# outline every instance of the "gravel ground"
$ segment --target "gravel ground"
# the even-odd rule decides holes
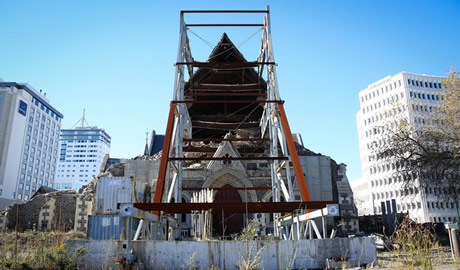
[[[450,250],[448,247],[443,247],[438,250],[432,256],[433,263],[434,265],[434,269],[439,270],[460,270],[460,261],[455,262],[452,258]],[[409,268],[405,266],[398,260],[398,256],[396,252],[392,251],[388,251],[384,252],[377,252],[378,262],[378,266],[373,267],[373,269],[400,269],[409,270]],[[420,267],[419,269],[424,269]],[[369,268],[372,269],[372,267]]]

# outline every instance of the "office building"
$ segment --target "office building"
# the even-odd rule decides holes
[[[28,200],[40,186],[53,187],[55,179],[55,174],[57,163],[59,146],[58,141],[63,115],[51,105],[44,92],[36,90],[27,84],[0,81],[0,209],[5,207],[15,202]]]
[[[92,180],[99,174],[100,167],[105,155],[110,153],[111,137],[104,129],[92,126],[88,126],[84,116],[82,117],[80,125],[71,129],[62,129],[60,136],[60,156],[58,164],[56,183],[55,188],[60,190],[67,189],[78,189]]]
[[[355,194],[360,214],[382,214],[382,202],[396,200],[397,211],[407,213],[414,220],[421,223],[426,222],[448,222],[457,220],[457,212],[453,203],[442,201],[429,190],[404,187],[402,176],[397,174],[397,164],[382,160],[377,160],[372,156],[376,153],[373,149],[382,143],[384,138],[384,130],[394,128],[396,121],[404,119],[413,124],[416,129],[421,128],[427,124],[431,114],[441,105],[442,95],[442,78],[437,76],[420,75],[406,72],[402,72],[392,76],[388,76],[370,85],[359,93],[360,109],[356,116],[362,169],[362,178],[355,183],[351,184]]]

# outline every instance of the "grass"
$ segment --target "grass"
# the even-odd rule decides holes
[[[447,269],[460,269],[458,262],[452,260],[449,247],[440,246],[433,232],[433,228],[427,227],[426,225],[413,223],[407,216],[399,225],[397,231],[392,235],[390,239],[394,248],[392,251],[379,253],[378,258],[380,268],[389,269],[402,269],[406,270],[419,269],[444,269],[443,267],[447,266]]]
[[[431,255],[433,269],[451,269],[460,270],[460,264],[452,259],[451,253],[449,247],[440,246],[434,249]],[[414,267],[406,267],[398,261],[398,256],[397,251],[393,250],[393,251],[377,252],[378,261],[378,265],[375,269],[429,269],[431,268],[425,268],[421,265]]]
[[[48,232],[28,231],[21,233],[7,232],[0,232],[0,269],[75,269],[80,258],[88,252],[84,249],[78,249],[71,253],[67,250],[64,240],[77,239],[84,237],[83,234],[71,232],[67,233],[59,232]]]

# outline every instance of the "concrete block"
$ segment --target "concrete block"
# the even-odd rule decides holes
[[[360,265],[375,263],[377,259],[375,245],[372,238],[367,237],[363,238],[345,238],[287,241],[276,240],[272,241],[149,241],[133,241],[132,245],[136,260],[136,266],[141,266],[147,269],[183,269],[192,266],[199,269],[207,269],[213,267],[221,269],[234,269],[244,261],[258,259],[261,269],[322,269],[326,267],[326,259],[333,257],[347,257],[350,265],[354,263]],[[81,247],[88,249],[79,268],[84,269],[116,268],[115,262],[126,249],[127,241],[110,241],[74,240],[65,242],[70,249]]]

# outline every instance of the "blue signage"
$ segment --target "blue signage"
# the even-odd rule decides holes
[[[20,100],[19,105],[19,107],[18,112],[23,115],[26,116],[27,112],[27,103],[23,102],[25,101]]]

